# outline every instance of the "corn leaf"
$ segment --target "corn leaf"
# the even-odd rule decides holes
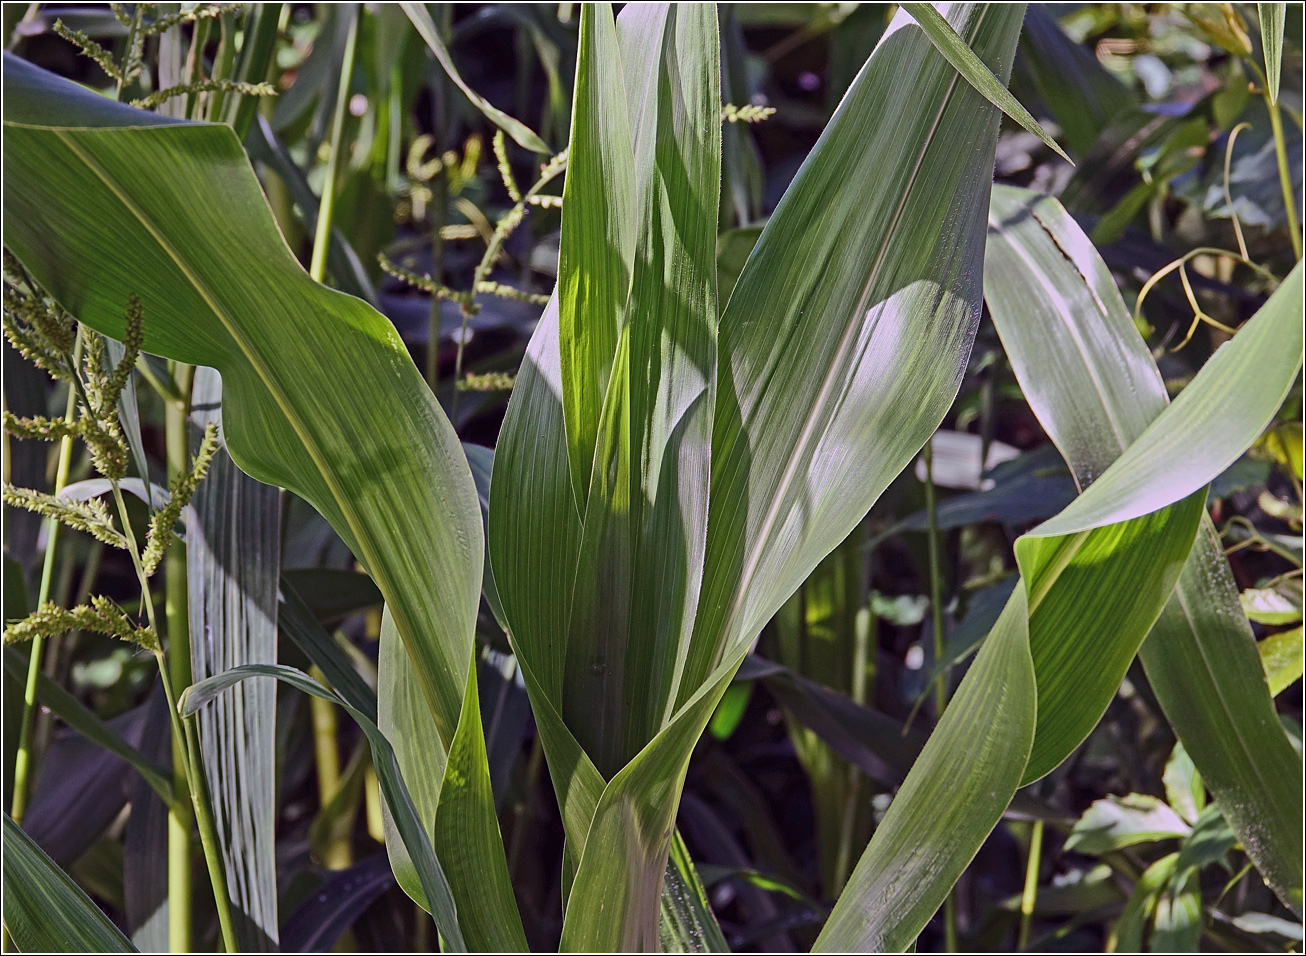
[[[20,952],[135,952],[136,948],[78,886],[5,813],[3,827],[3,922]]]
[[[458,908],[460,926],[472,951],[525,952],[527,945],[511,886],[490,783],[474,665],[470,667],[462,720],[449,751],[444,750],[417,681],[412,679],[406,653],[388,612],[383,616],[378,664],[379,728],[393,742],[397,763],[410,787],[421,822],[439,853]],[[426,909],[430,907],[409,848],[392,813],[385,814],[387,850],[397,879],[406,892]]]
[[[115,104],[14,58],[6,58],[5,125],[14,148],[6,151],[4,174],[15,200],[5,204],[5,241],[70,313],[107,334],[121,334],[123,302],[139,293],[146,316],[146,349],[187,363],[215,366],[224,376],[226,438],[232,459],[251,477],[294,490],[324,514],[372,575],[393,615],[445,745],[452,741],[461,713],[480,586],[482,537],[473,482],[455,435],[391,325],[364,303],[311,282],[286,247],[240,146],[227,127],[177,122]],[[361,404],[354,398],[361,387],[377,400]]]
[[[198,680],[242,664],[275,664],[277,654],[277,592],[279,583],[281,510],[280,490],[250,478],[237,468],[224,448],[219,448],[191,503],[187,524],[186,564],[192,671]],[[275,746],[276,697],[274,681],[260,679],[239,685],[197,717],[197,728],[241,944],[247,951],[275,951],[278,939],[275,842]],[[222,383],[216,371],[202,367],[195,374],[192,396],[192,420],[200,429],[211,421],[221,427]]]
[[[979,93],[1027,130],[1035,135],[1058,155],[1070,162],[1070,158],[1046,131],[1007,89],[1005,84],[981,61],[941,14],[929,3],[919,2],[901,4],[927,35],[936,48]]]
[[[193,684],[181,696],[177,704],[182,716],[190,716],[245,679],[271,676],[304,692],[336,704],[345,709],[358,724],[369,742],[381,792],[419,875],[422,891],[429,904],[446,949],[455,952],[468,952],[458,921],[456,905],[446,879],[401,773],[390,742],[369,717],[301,671],[282,665],[247,664],[236,667]]]
[[[283,244],[240,146],[225,127],[174,123],[118,106],[18,61],[6,61],[6,124],[22,146],[6,154],[5,181],[24,186],[41,217],[19,203],[5,204],[7,242],[58,299],[79,318],[112,334],[128,294],[139,293],[147,316],[146,348],[190,363],[213,365],[223,374],[227,447],[236,463],[254,478],[294,489],[324,514],[372,575],[386,601],[443,746],[453,746],[463,716],[474,624],[479,601],[483,538],[470,470],[452,429],[390,324],[367,305],[311,282]],[[360,406],[343,383],[352,381],[379,399]],[[479,719],[462,734],[480,734]],[[58,130],[41,125],[56,114]]]
[[[604,403],[572,607],[562,698],[562,715],[606,778],[624,766],[666,723],[669,699],[693,626],[706,526],[712,369],[715,359],[715,250],[720,171],[719,70],[716,20],[709,8],[642,4],[625,11],[616,26],[630,114],[639,223],[625,324],[613,358],[613,375]],[[631,155],[631,140],[620,144]]]
[[[1052,770],[1085,738],[1105,710],[1134,654],[1161,612],[1189,554],[1202,516],[1206,485],[1253,442],[1278,409],[1300,366],[1300,331],[1293,346],[1294,301],[1301,296],[1300,267],[1240,334],[1212,358],[1174,404],[1166,408],[1084,493],[1059,514],[1016,541],[1015,552],[1022,577],[998,621],[875,834],[817,942],[818,950],[864,948],[903,951],[911,944],[995,824],[1019,782],[1030,782]],[[1225,395],[1249,395],[1247,403],[1211,427],[1209,408],[1229,409]],[[1004,287],[986,291],[995,317],[1013,307]],[[986,277],[1009,277],[1010,263],[992,252],[986,260]],[[991,218],[990,230],[1000,230],[1027,217]],[[1062,247],[1065,256],[1083,255],[1079,246]]]
[[[563,207],[564,226],[560,241],[558,275],[559,326],[567,442],[577,510],[584,514],[602,409],[629,294],[635,227],[635,180],[621,55],[610,3],[583,6],[577,57],[577,78]],[[552,682],[551,670],[545,669],[541,677]]]
[[[1259,317],[1213,358],[1201,375],[1222,375],[1209,394],[1186,389],[1174,405],[1190,409],[1190,429],[1152,440],[1142,436],[1167,406],[1167,393],[1157,368],[1106,268],[1080,229],[1057,203],[1020,190],[995,187],[986,286],[994,320],[1016,374],[1036,414],[1084,487],[1125,453],[1149,452],[1165,440],[1171,454],[1201,470],[1177,489],[1189,489],[1196,478],[1213,473],[1279,403],[1300,362],[1300,330],[1293,332],[1288,304],[1301,287],[1301,269],[1297,269]],[[1275,715],[1257,653],[1223,549],[1209,520],[1203,516],[1200,531],[1173,593],[1140,654],[1163,710],[1254,861],[1285,902],[1299,907],[1302,882],[1301,823],[1296,807],[1301,785],[1301,767]],[[1231,388],[1229,366],[1255,385],[1255,399],[1231,408],[1225,398]],[[1202,459],[1196,433],[1226,432],[1216,442],[1224,457]],[[1075,694],[1085,694],[1084,674],[1074,678]],[[1044,713],[1043,686],[1040,682],[1040,721]],[[1092,652],[1102,670],[1101,646]]]

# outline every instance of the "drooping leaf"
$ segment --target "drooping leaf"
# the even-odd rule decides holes
[[[1028,783],[1053,769],[1086,737],[1106,708],[1134,654],[1162,610],[1191,549],[1201,519],[1206,484],[1242,453],[1273,417],[1300,368],[1300,345],[1284,350],[1297,334],[1294,311],[1304,273],[1300,265],[1265,307],[1200,372],[1174,404],[1164,409],[1068,508],[1015,542],[1022,580],[878,829],[818,940],[818,948],[907,948],[991,830],[1021,780],[1009,779],[1013,770]],[[995,320],[1024,308],[1025,319],[1048,307],[1038,296],[1013,309],[1017,290],[1041,289],[1038,283],[1015,269],[991,241],[986,267],[986,291]],[[1232,393],[1249,396],[1237,415],[1224,414],[1212,424],[1207,409],[1229,407],[1221,398]],[[965,806],[948,804],[927,815],[919,807],[938,794],[967,794]],[[991,230],[1028,222],[1028,210],[991,218]],[[1092,248],[1061,245],[1054,261]],[[1103,267],[1085,274],[1110,278]],[[1105,311],[1094,306],[1087,314],[1095,318]],[[1294,769],[1284,768],[1284,780],[1293,780]],[[1294,824],[1276,820],[1289,835]]]
[[[1275,413],[1300,365],[1300,330],[1291,305],[1301,295],[1302,269],[1297,267],[1264,308],[1203,367],[1198,379],[1167,408],[1164,385],[1104,264],[1079,228],[1054,201],[1004,187],[995,189],[987,289],[996,325],[1030,404],[1082,484],[1106,500],[1112,519],[1130,518],[1159,499],[1193,491],[1232,462]],[[1198,536],[1172,596],[1140,651],[1148,677],[1168,718],[1253,859],[1285,902],[1301,898],[1300,815],[1295,811],[1301,768],[1277,722],[1229,567],[1213,527],[1203,516]],[[1228,394],[1246,396],[1235,407],[1227,403]],[[1044,716],[1040,683],[1040,722]]]
[[[276,664],[277,652],[277,600],[280,569],[281,491],[241,473],[223,447],[219,449],[191,502],[186,541],[186,570],[192,670],[198,680],[243,664]],[[197,730],[241,946],[250,951],[275,950],[278,939],[275,842],[276,694],[273,680],[240,683],[197,717]],[[192,418],[197,428],[222,423],[222,383],[217,371],[203,367],[195,373],[192,395]]]
[[[177,705],[182,715],[188,717],[243,680],[258,677],[272,677],[285,682],[304,692],[336,704],[346,710],[359,725],[370,745],[381,791],[420,878],[420,883],[446,947],[453,952],[467,952],[458,920],[456,907],[449,886],[398,766],[391,744],[368,716],[301,671],[282,665],[245,664],[231,669],[191,685],[181,696]]]
[[[56,298],[83,322],[108,334],[122,334],[122,305],[136,292],[144,305],[146,349],[187,363],[214,366],[224,375],[226,440],[234,461],[253,477],[294,490],[322,512],[372,575],[392,612],[443,740],[452,741],[460,715],[479,594],[482,539],[474,486],[456,436],[391,325],[366,304],[311,282],[287,249],[239,144],[228,127],[178,122],[121,106],[9,56],[5,62],[5,125],[14,148],[6,151],[4,174],[16,200],[5,204],[5,241]],[[375,400],[357,403],[358,388]]]
[[[1166,804],[1155,797],[1144,794],[1130,794],[1122,798],[1110,797],[1095,801],[1076,824],[1065,844],[1065,849],[1099,856],[1136,844],[1186,836],[1192,829]]]
[[[3,922],[19,950],[25,952],[136,952],[135,947],[74,882],[5,814],[3,828]]]
[[[524,148],[539,153],[549,153],[549,148],[535,133],[522,123],[495,107],[471,88],[461,76],[430,14],[422,3],[405,2],[400,5],[448,76],[482,114]]]

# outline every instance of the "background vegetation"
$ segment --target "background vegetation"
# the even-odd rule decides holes
[[[143,355],[129,381],[107,381],[122,346],[52,377],[4,344],[5,411],[58,420],[90,386],[77,444],[5,438],[5,482],[20,488],[98,493],[97,426],[127,445],[120,472],[172,485],[177,507],[208,468],[186,510],[186,538],[147,570],[150,544],[171,534],[138,497],[118,495],[116,514],[142,545],[119,551],[93,513],[71,531],[22,508],[5,507],[4,616],[16,622],[48,600],[67,608],[107,595],[131,617],[51,621],[43,644],[6,647],[3,722],[5,810],[141,949],[220,947],[223,938],[201,848],[222,832],[240,938],[286,949],[431,950],[432,922],[395,881],[423,891],[412,861],[386,859],[381,792],[388,770],[340,698],[387,729],[404,722],[376,691],[384,645],[380,592],[347,544],[305,498],[244,479],[225,451],[200,450],[223,388],[211,372]],[[314,278],[372,304],[392,322],[462,443],[494,449],[528,342],[559,276],[564,174],[578,57],[579,4],[428,4],[425,22],[395,4],[237,4],[150,31],[100,5],[4,4],[8,49],[28,62],[165,115],[228,121],[238,129],[283,236]],[[687,767],[672,858],[691,859],[729,948],[740,952],[810,949],[916,755],[1017,585],[1016,538],[1064,509],[1123,449],[1066,466],[1045,409],[1075,406],[1073,383],[1054,397],[1030,387],[1027,371],[1051,360],[1013,345],[1014,320],[1034,306],[991,292],[957,394],[927,452],[893,479],[870,512],[763,628],[757,648],[724,692]],[[1009,86],[1075,162],[1007,119],[997,139],[995,180],[1056,197],[1098,251],[1174,398],[1301,260],[1302,5],[1287,4],[1278,99],[1271,103],[1255,4],[1093,4],[1029,6]],[[1301,951],[1302,924],[1266,883],[1168,723],[1152,684],[1171,661],[1134,662],[1101,720],[1068,760],[1019,794],[918,940],[919,950]],[[887,4],[722,4],[719,11],[723,117],[715,299],[723,308],[762,230],[896,10]],[[1285,403],[1249,449],[1212,482],[1204,504],[1241,596],[1281,721],[1300,761],[1302,708],[1302,398],[1300,372]],[[519,665],[503,633],[497,594],[487,594],[478,615],[475,676],[493,799],[526,942],[553,951],[562,937],[564,824]],[[261,680],[209,711],[174,760],[168,705],[195,679],[246,661],[290,664],[331,683],[335,703]],[[240,750],[261,779],[209,775],[216,825],[168,803],[194,768]],[[327,376],[342,406],[366,406],[346,354],[292,374]],[[205,516],[232,508],[245,524],[237,550]],[[618,744],[583,741],[606,776],[626,763]],[[489,500],[490,455],[468,451],[482,506]],[[190,623],[190,658],[149,653]],[[224,626],[248,635],[249,648],[226,648],[198,636]],[[5,305],[39,323],[39,288],[12,263],[34,298]],[[267,76],[239,72],[261,42],[271,43]],[[266,789],[268,804],[237,820],[233,808]],[[211,241],[265,250],[267,237],[219,236]],[[10,843],[23,837],[6,825],[6,909],[10,904]],[[186,12],[160,3],[151,19]],[[27,676],[37,645],[41,678]]]

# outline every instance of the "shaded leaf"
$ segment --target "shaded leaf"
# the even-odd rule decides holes
[[[135,947],[64,872],[5,814],[3,826],[3,872],[4,924],[21,952],[136,952]]]

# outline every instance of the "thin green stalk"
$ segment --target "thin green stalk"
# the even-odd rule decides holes
[[[174,953],[192,950],[193,900],[193,858],[192,829],[194,814],[191,803],[185,798],[189,790],[188,756],[182,735],[173,733],[173,785],[176,796],[168,816],[169,947]],[[188,587],[185,551],[176,542],[165,555],[165,615],[168,639],[168,666],[173,688],[182,691],[192,682],[188,611]],[[175,482],[188,468],[187,406],[193,372],[190,366],[177,364],[171,378],[177,387],[178,399],[165,403],[165,433],[168,481]]]
[[[331,234],[344,123],[354,62],[358,28],[359,14],[356,8],[351,14],[346,40],[332,126],[330,151],[325,181],[319,207],[309,272],[311,277],[318,282],[324,281]]]
[[[326,809],[340,790],[342,783],[338,738],[338,714],[335,705],[328,701],[312,696],[309,701],[312,721],[316,772],[319,794],[319,807]],[[328,870],[343,870],[352,864],[351,847],[347,836],[343,839],[332,839],[325,849],[323,862]],[[326,683],[325,674],[314,665],[309,673],[320,682]]]
[[[126,86],[125,80],[127,70],[131,63],[132,57],[132,52],[136,47],[138,33],[144,8],[144,4],[136,4],[132,19],[132,23],[128,30],[125,41],[123,58],[120,63],[120,76],[116,84],[115,95],[115,100],[122,101]]]
[[[932,442],[927,442],[923,450],[923,457],[926,469],[925,494],[927,517],[927,532],[928,564],[934,659],[936,663],[944,658],[944,639],[943,626],[936,495],[932,471]],[[942,717],[947,705],[947,674],[941,672],[936,681],[934,697],[937,717]]]
[[[1296,202],[1289,169],[1280,107],[1276,101],[1271,100],[1267,91],[1263,92],[1271,123],[1281,188],[1284,200],[1289,232],[1295,257],[1299,262],[1303,257],[1303,242],[1301,230],[1297,215]]]
[[[432,195],[430,210],[432,226],[431,233],[432,277],[438,285],[444,282],[443,258],[444,246],[442,231],[447,215],[448,181],[443,164],[430,184]],[[437,388],[439,377],[439,345],[441,333],[441,299],[434,294],[431,299],[429,318],[429,335],[426,374],[428,384],[434,394]],[[438,152],[443,146],[450,93],[448,76],[441,70],[433,87],[433,129],[436,139],[435,147]],[[448,44],[451,24],[451,10],[447,4],[441,4],[435,16],[435,22],[443,40]],[[458,375],[455,374],[452,403],[456,412]]]
[[[160,649],[154,653],[168,706],[174,741],[184,740],[186,779],[214,894],[216,908],[225,951],[236,953],[239,948],[234,926],[219,842],[208,795],[193,718],[184,721],[180,716],[167,658]],[[149,596],[149,582],[142,563],[139,549],[118,482],[111,481],[112,491],[132,561],[143,595]],[[158,624],[152,601],[147,599],[145,605],[149,626],[159,634]]]
[[[446,216],[447,200],[447,179],[443,168],[431,182],[432,195],[431,208],[432,228],[431,232],[432,276],[437,283],[443,284],[443,259],[444,243],[442,230]],[[436,391],[439,379],[439,345],[441,333],[441,298],[432,294],[430,306],[426,378],[432,392]]]
[[[11,817],[21,827],[29,797],[33,778],[33,734],[35,725],[37,680],[41,672],[44,640],[38,636],[33,639],[24,692],[24,702],[15,765]],[[48,601],[53,581],[56,550],[62,526],[51,517],[46,521],[47,541],[39,587],[37,607],[41,607]],[[60,443],[58,462],[53,490],[57,496],[67,482],[72,460],[72,437],[64,437]],[[76,409],[76,392],[70,387],[64,420],[73,421]],[[73,350],[73,364],[77,362],[81,346],[80,333]]]
[[[1018,949],[1023,952],[1028,950],[1032,917],[1036,901],[1044,828],[1044,821],[1040,819],[1033,822],[1032,826],[1026,872],[1020,907],[1021,917],[1018,941]]]
[[[944,646],[936,495],[932,467],[932,438],[924,445],[923,454],[926,471],[925,489],[927,520],[927,538],[931,613],[933,637],[933,658],[936,663],[943,660]],[[956,911],[954,893],[950,890],[944,902],[945,946],[948,953],[957,952],[957,942]],[[941,671],[937,679],[934,695],[935,699],[936,719],[942,717],[947,705],[947,671]]]

